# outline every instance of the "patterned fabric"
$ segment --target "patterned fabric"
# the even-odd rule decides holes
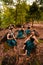
[[[12,39],[13,40],[7,40],[7,44],[10,46],[17,46],[17,44],[16,40]]]

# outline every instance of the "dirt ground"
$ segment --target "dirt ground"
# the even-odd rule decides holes
[[[14,56],[14,52],[12,48],[8,49],[10,48],[5,44],[4,43],[0,44],[0,64],[2,60],[5,55],[8,54],[12,56],[13,54]],[[23,53],[22,49],[23,45],[23,43],[25,39],[19,39],[17,40],[18,44],[18,50],[19,54],[22,54]],[[37,30],[40,36],[39,37],[39,38],[43,38],[43,24],[41,28],[41,26],[34,26],[33,29]],[[38,46],[39,50],[40,60],[43,64],[43,44],[41,42]],[[8,30],[3,30],[1,31],[0,32],[0,41],[2,37],[6,34]],[[15,28],[14,31],[16,30]],[[37,55],[37,57],[38,57],[38,56]]]

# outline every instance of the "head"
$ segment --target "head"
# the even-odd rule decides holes
[[[33,30],[35,34],[36,37],[39,37],[39,35],[38,31],[34,30]]]
[[[34,31],[31,31],[31,34],[34,35],[35,35]]]
[[[14,27],[11,23],[9,26],[9,30],[10,28],[12,30]]]
[[[24,30],[24,26],[22,24],[21,29],[22,30]]]
[[[30,27],[27,28],[30,29]]]

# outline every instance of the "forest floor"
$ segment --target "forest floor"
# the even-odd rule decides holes
[[[2,60],[5,55],[8,54],[12,56],[13,54],[14,56],[14,52],[12,48],[8,49],[10,48],[5,44],[7,43],[4,43],[0,44],[0,64]],[[37,32],[38,30],[39,36],[40,34],[39,38],[43,38],[43,25],[34,25],[33,30],[34,28]],[[41,41],[40,44],[38,46],[39,52],[40,60],[42,64],[43,65],[43,40],[41,44]],[[26,40],[24,39],[19,39],[17,40],[18,44],[18,48],[20,55],[23,51],[22,52],[23,42]],[[1,38],[1,37],[5,35],[8,30],[3,30],[1,31],[0,32],[0,40]]]

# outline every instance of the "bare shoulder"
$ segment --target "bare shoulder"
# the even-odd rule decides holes
[[[35,34],[33,37],[34,38],[36,38]]]

